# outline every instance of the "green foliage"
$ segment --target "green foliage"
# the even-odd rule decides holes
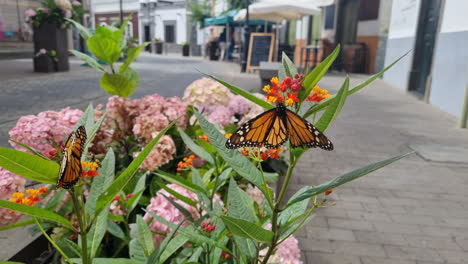
[[[12,149],[0,147],[0,166],[5,169],[31,180],[49,184],[55,184],[59,170],[59,165],[55,162],[47,160],[35,155]]]
[[[103,90],[112,95],[117,95],[123,97],[128,97],[135,91],[139,84],[139,74],[129,66],[138,57],[140,53],[150,42],[146,42],[138,46],[127,48],[127,40],[125,34],[125,29],[131,17],[129,15],[119,28],[111,26],[97,26],[95,34],[93,34],[82,25],[75,21],[73,23],[85,40],[89,49],[96,58],[106,63],[110,66],[109,71],[104,67],[95,59],[85,54],[75,50],[70,51],[76,56],[86,62],[89,66],[103,74],[100,80],[100,84]],[[123,57],[126,58],[124,62],[116,72],[115,63]]]
[[[210,1],[206,0],[199,0],[195,1],[189,1],[190,5],[191,13],[191,18],[192,22],[199,23],[200,23],[200,28],[204,28],[204,19],[210,17],[211,15],[211,6]]]
[[[221,218],[230,231],[234,234],[238,236],[250,239],[256,241],[266,243],[270,243],[274,235],[275,234],[271,231],[263,229],[262,227],[255,224],[242,219],[225,216],[221,216]]]

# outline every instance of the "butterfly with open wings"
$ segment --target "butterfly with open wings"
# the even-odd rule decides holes
[[[280,101],[275,108],[271,109],[244,123],[226,142],[226,147],[230,149],[234,149],[242,147],[253,147],[264,146],[269,149],[277,148],[289,139],[290,143],[292,147],[318,147],[327,150],[333,150],[333,145],[329,139],[313,125],[306,120],[286,108],[287,107]]]

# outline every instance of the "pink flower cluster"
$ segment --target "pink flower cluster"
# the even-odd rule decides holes
[[[107,114],[106,118],[101,128],[101,132],[105,131],[107,136],[112,135],[114,140],[120,140],[123,136],[133,134],[139,139],[148,142],[153,138],[152,133],[161,131],[172,121],[179,117],[177,124],[180,127],[185,128],[187,121],[186,105],[178,98],[174,97],[165,99],[161,96],[157,94],[152,94],[139,99],[131,100],[115,96],[110,97],[106,106]],[[96,108],[96,118],[101,117],[103,113],[101,104]]]
[[[37,116],[33,115],[24,116],[19,119],[16,125],[9,133],[10,138],[14,140],[27,145],[44,153],[50,153],[54,147],[53,142],[60,146],[63,142],[64,137],[70,134],[83,113],[81,110],[66,108],[59,112],[51,111],[40,112]],[[10,143],[15,149],[23,151],[28,151],[15,143]]]
[[[174,155],[176,151],[175,143],[169,135],[165,135],[161,137],[161,138],[154,148],[152,149],[150,153],[143,162],[139,168],[145,169],[149,171],[152,171],[167,163],[172,160]],[[139,153],[139,152],[133,154],[135,158]],[[158,133],[153,133],[154,137]]]
[[[229,102],[232,94],[226,87],[215,81],[209,78],[204,77],[194,81],[185,89],[183,99],[187,103],[199,107],[211,106],[220,105],[227,105]]]
[[[26,180],[24,178],[10,172],[0,167],[0,200],[6,200],[11,197],[12,194],[16,192],[24,192]],[[22,215],[22,214],[10,210],[5,208],[0,208],[0,228],[17,222]]]
[[[179,210],[166,199],[163,195],[175,201],[187,210],[195,221],[200,218],[200,214],[198,213],[198,209],[186,204],[170,194],[162,188],[157,193],[155,197],[151,198],[150,204],[145,208],[149,211],[161,217],[174,224],[179,224],[185,217]],[[186,189],[175,184],[169,184],[167,187],[186,197],[194,201],[199,200],[196,194]],[[171,228],[167,226],[155,219],[149,224],[149,228],[153,231],[159,233],[170,233]],[[161,243],[164,237],[157,234],[153,234],[153,238],[156,248]],[[143,218],[146,222],[153,218],[149,213],[146,213]],[[214,200],[222,203],[219,196],[215,194]],[[190,223],[186,221],[182,226],[188,226]]]
[[[102,154],[106,152],[109,144],[114,141],[119,141],[125,137],[133,135],[142,143],[147,143],[152,140],[157,133],[166,127],[169,123],[178,118],[177,125],[182,128],[186,128],[187,118],[186,105],[177,97],[168,98],[166,99],[157,94],[152,94],[139,99],[131,100],[115,96],[110,97],[106,106],[107,114],[102,125],[100,130],[97,134],[93,143],[92,152],[96,154]],[[161,140],[144,163],[143,168],[156,168],[172,160],[172,156],[175,152],[175,144],[168,135]],[[104,113],[100,104],[96,109],[95,114],[96,119],[100,118]]]
[[[252,199],[257,205],[261,206],[264,198],[265,197],[261,190],[254,186],[250,184],[248,184],[246,189],[245,191]]]
[[[286,239],[279,245],[278,245],[275,253],[269,258],[268,263],[275,264],[279,263],[296,264],[300,264],[304,263],[300,259],[300,255],[301,249],[300,251],[298,240],[293,236],[291,236]],[[265,256],[269,248],[267,248],[260,251],[260,256]],[[269,230],[271,229],[271,223],[264,227]]]

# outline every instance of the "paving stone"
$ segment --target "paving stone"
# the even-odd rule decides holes
[[[432,237],[428,236],[408,235],[404,235],[405,238],[409,245],[409,246],[414,247],[425,248],[440,249],[457,250],[461,250],[461,247],[458,245],[453,237]]]
[[[331,244],[334,252],[343,254],[363,256],[368,256],[385,257],[386,253],[381,245],[376,245],[376,244],[356,242],[342,241],[332,241]]]
[[[465,264],[468,263],[468,252],[464,251],[444,250],[436,250],[443,259],[445,261],[449,263],[461,263]]]
[[[408,260],[412,260],[433,261],[443,261],[440,255],[436,251],[432,249],[416,248],[404,246],[404,247],[400,246],[384,245],[385,252],[389,258]]]
[[[358,241],[368,243],[372,243],[386,245],[400,245],[404,246],[409,244],[408,243],[405,238],[402,234],[387,233],[383,233],[371,231],[353,231],[355,236]]]
[[[363,256],[365,257],[361,257],[361,260],[362,264],[417,264],[416,261],[409,260],[393,259],[377,257],[373,257]]]
[[[343,229],[332,228],[312,227],[308,227],[307,230],[307,235],[309,239],[314,239],[335,240],[354,241],[356,240],[352,231]]]
[[[422,232],[420,226],[418,225],[409,224],[395,223],[380,222],[374,224],[375,227],[378,232],[388,233],[407,234],[421,234]]]
[[[354,256],[343,254],[330,253],[312,252],[306,252],[306,255],[307,263],[314,264],[361,264],[360,258],[358,256]]]
[[[367,221],[351,220],[352,219],[335,218],[329,217],[328,220],[328,225],[332,228],[339,228],[355,230],[366,230],[370,231],[375,230],[375,229],[372,223]]]
[[[319,252],[332,253],[333,251],[331,243],[329,240],[317,239],[308,239],[298,238],[302,250],[314,252]]]

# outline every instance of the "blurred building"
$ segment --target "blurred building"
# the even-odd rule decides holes
[[[41,0],[0,0],[0,42],[5,42],[32,41],[32,30],[29,25],[25,21],[25,16],[24,14],[26,10],[32,8],[34,9],[40,6]]]
[[[386,81],[403,90],[411,92],[428,102],[458,117],[461,115],[465,93],[465,88],[468,82],[468,51],[465,46],[468,41],[468,17],[465,13],[468,9],[468,1],[464,0],[393,0],[390,26],[385,51],[385,64],[389,64],[410,50],[411,52],[383,76]]]
[[[140,4],[140,0],[91,0],[91,16],[92,28],[94,28],[98,25],[104,26],[107,25],[112,25],[119,22],[122,14],[124,20],[127,16],[132,15],[132,19],[129,21],[126,32],[131,37],[138,39],[140,38],[140,25],[139,18]]]

